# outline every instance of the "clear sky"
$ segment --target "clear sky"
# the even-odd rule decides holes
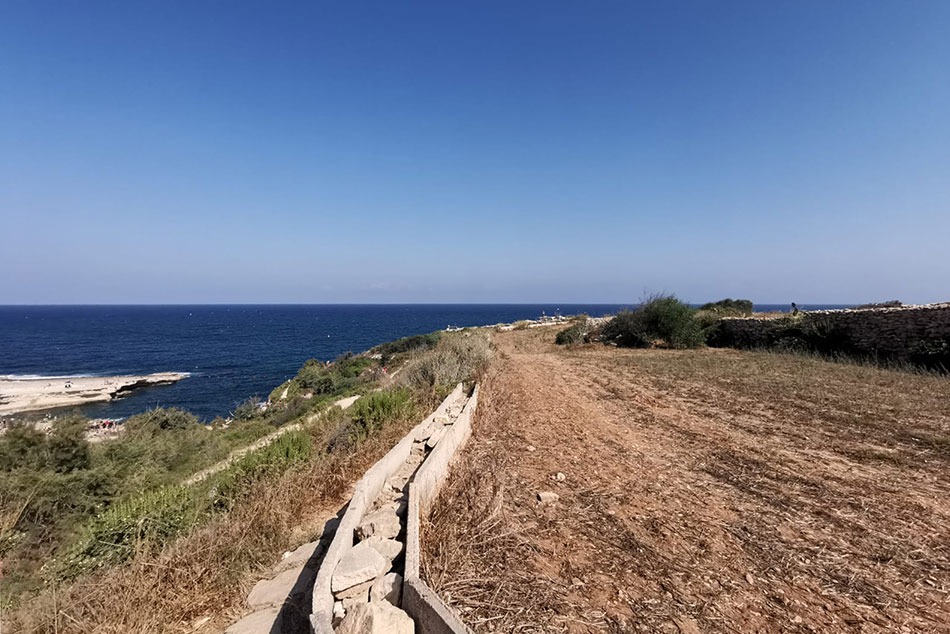
[[[647,292],[672,292],[691,302],[738,295],[762,303],[845,303],[898,298],[908,303],[950,299],[950,2],[912,0],[523,2],[132,2],[5,0],[0,10],[0,303],[435,302],[632,302]]]

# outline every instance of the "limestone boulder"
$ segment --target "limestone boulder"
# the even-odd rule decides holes
[[[402,576],[397,573],[391,572],[377,579],[373,584],[369,592],[371,602],[379,602],[386,601],[398,607],[401,602],[403,580]]]
[[[335,634],[414,634],[414,622],[406,613],[387,602],[359,604],[349,610],[337,629]]]
[[[374,579],[364,583],[358,584],[335,593],[334,596],[336,599],[343,600],[362,596],[364,600],[368,600],[369,592],[376,580]]]
[[[361,540],[374,536],[386,539],[391,539],[397,537],[400,533],[402,529],[401,523],[395,509],[390,507],[385,507],[367,515],[356,529],[357,535]]]
[[[336,594],[358,585],[371,581],[388,570],[391,562],[372,547],[364,543],[360,543],[351,549],[341,558],[334,571],[331,581],[331,591]]]
[[[395,560],[399,556],[403,550],[404,546],[402,542],[392,539],[387,539],[375,535],[360,543],[365,543],[391,561]]]

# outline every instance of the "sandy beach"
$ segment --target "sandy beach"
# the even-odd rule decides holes
[[[171,384],[189,376],[185,373],[165,372],[143,375],[94,377],[56,378],[51,377],[22,379],[6,377],[0,379],[0,416],[25,412],[81,405],[93,402],[108,401],[136,389],[153,386]]]

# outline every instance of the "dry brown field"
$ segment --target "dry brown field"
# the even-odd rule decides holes
[[[554,330],[540,329],[495,334],[498,351],[483,385],[474,434],[426,529],[425,575],[477,632],[950,632],[950,378],[782,354],[708,349],[694,351],[622,350],[596,345],[560,348],[553,345]],[[539,504],[538,492],[556,492],[557,502]]]

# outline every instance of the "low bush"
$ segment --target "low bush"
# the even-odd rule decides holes
[[[438,346],[408,363],[400,373],[399,380],[401,384],[417,389],[430,392],[448,387],[454,387],[457,383],[471,380],[484,369],[491,357],[491,348],[489,340],[481,334],[462,333],[451,337],[443,337]]]
[[[382,344],[372,349],[371,352],[381,355],[383,366],[388,365],[394,355],[415,352],[420,352],[434,348],[439,342],[441,338],[441,332],[436,331],[431,333],[406,337]]]
[[[84,530],[80,538],[54,566],[53,575],[59,579],[69,579],[92,570],[123,561],[132,555],[139,544],[145,541],[161,541],[178,535],[198,522],[200,512],[192,491],[188,487],[177,485],[143,492],[124,501],[114,504],[92,521]]]
[[[79,538],[60,559],[46,568],[57,580],[70,579],[87,572],[124,561],[142,548],[157,547],[198,525],[210,514],[228,510],[243,497],[254,483],[272,474],[279,473],[307,459],[312,453],[312,439],[306,432],[294,431],[283,435],[267,446],[247,454],[223,471],[213,476],[198,486],[172,485],[133,494],[113,504],[85,525]]]
[[[243,456],[224,471],[212,477],[206,487],[209,491],[207,499],[210,500],[209,509],[217,511],[230,509],[249,489],[252,484],[269,475],[281,472],[308,459],[313,454],[313,438],[301,429],[284,434],[266,446]]]
[[[407,388],[403,387],[373,392],[361,397],[352,407],[351,419],[353,423],[352,433],[360,439],[382,428],[383,424],[387,422],[408,420],[414,415],[415,409],[411,391]]]
[[[331,363],[325,363],[317,359],[309,359],[301,368],[295,377],[272,391],[268,399],[273,403],[291,400],[299,395],[341,395],[370,380],[367,370],[377,364],[374,360],[364,356],[356,356],[351,353],[345,353]]]
[[[176,408],[156,408],[130,418],[124,424],[125,430],[130,432],[154,434],[161,431],[176,431],[199,428],[202,426],[198,418],[189,412]]]
[[[573,345],[583,343],[589,341],[589,336],[592,330],[589,319],[587,315],[581,315],[574,319],[572,325],[565,329],[558,332],[555,338],[556,345]]]
[[[259,397],[253,396],[238,404],[233,412],[233,416],[236,421],[247,421],[252,420],[261,416],[263,412],[261,406],[262,402]]]
[[[724,316],[750,316],[753,312],[754,306],[752,300],[727,298],[719,301],[705,304],[699,307],[699,311],[707,311]]]
[[[673,296],[658,296],[649,299],[633,311],[622,311],[604,326],[601,337],[605,341],[623,347],[647,347],[658,344],[673,348],[694,348],[705,344],[704,335],[700,324],[694,318],[695,310]]]

